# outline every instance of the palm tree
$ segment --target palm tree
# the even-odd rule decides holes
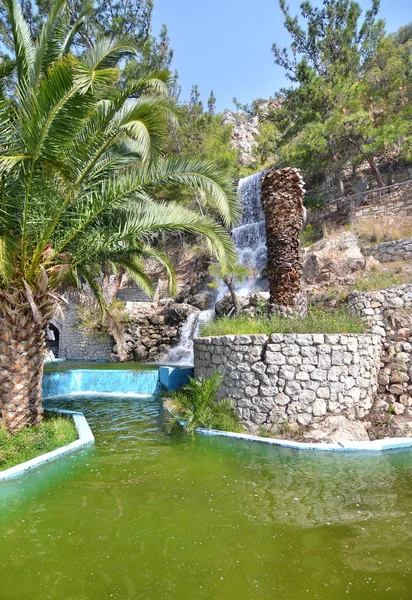
[[[167,258],[156,248],[156,236],[173,231],[192,232],[204,236],[224,267],[234,264],[235,257],[230,238],[222,225],[171,202],[156,202],[156,193],[163,188],[190,187],[206,195],[225,226],[229,226],[236,217],[236,200],[226,176],[202,160],[163,157],[162,148],[170,120],[175,118],[176,110],[168,98],[168,74],[161,70],[123,87],[118,87],[119,61],[137,50],[125,39],[103,39],[79,58],[70,51],[79,22],[68,28],[66,0],[58,0],[53,4],[37,40],[32,39],[17,0],[2,0],[7,10],[14,41],[14,88],[9,96],[3,93],[0,100],[0,418],[11,433],[42,418],[41,381],[45,349],[45,329],[60,299],[58,292],[64,282],[79,287],[85,281],[99,301],[103,301],[99,281],[103,265],[111,264],[123,269],[147,291],[151,291],[150,281],[144,271],[144,258],[150,257],[158,261],[168,272],[172,292],[174,284],[173,270]]]
[[[220,371],[216,371],[207,379],[201,377],[197,380],[189,377],[189,383],[181,389],[170,394],[165,393],[164,406],[172,414],[168,426],[169,432],[183,421],[186,432],[193,437],[197,428],[217,429],[224,431],[240,432],[244,431],[232,400],[228,399],[219,399],[219,389],[224,378]]]
[[[303,205],[304,189],[304,183],[300,170],[293,168],[286,168],[277,170],[269,170],[264,177],[262,183],[262,201],[265,217],[267,252],[267,269],[270,293],[270,304],[273,311],[289,314],[294,313],[303,313],[306,309],[306,304],[301,292],[302,260],[299,237],[304,221],[304,209]]]

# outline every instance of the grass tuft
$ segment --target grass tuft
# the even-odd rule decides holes
[[[358,235],[362,242],[370,244],[378,244],[389,241],[399,240],[412,237],[412,218],[404,215],[394,215],[388,214],[380,216],[366,217],[358,220],[353,227],[354,232]]]
[[[365,326],[361,321],[349,313],[347,307],[343,307],[336,310],[330,311],[311,306],[306,317],[285,318],[278,316],[253,318],[247,315],[240,315],[233,317],[223,317],[203,325],[200,332],[200,337],[219,336],[223,335],[260,334],[285,333],[296,334],[321,333],[362,333],[366,331]]]
[[[401,273],[395,273],[371,273],[366,276],[362,276],[357,279],[352,289],[361,292],[373,291],[383,289],[388,289],[412,282],[412,276],[406,276]]]
[[[11,436],[4,427],[0,426],[0,471],[11,467],[68,444],[78,439],[78,434],[72,419],[54,416],[49,418],[46,417],[40,425],[23,429]]]

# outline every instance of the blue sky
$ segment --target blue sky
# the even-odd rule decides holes
[[[282,47],[289,45],[289,37],[283,26],[283,21],[277,0],[155,0],[153,31],[157,35],[163,22],[167,24],[174,53],[173,67],[178,70],[183,91],[182,99],[188,99],[192,84],[198,84],[203,100],[207,99],[212,88],[216,96],[218,110],[233,108],[232,99],[235,95],[241,102],[249,102],[258,97],[268,97],[285,84],[283,70],[274,64],[271,49],[273,41]],[[381,0],[381,17],[386,20],[387,31],[391,32],[412,20],[412,0]],[[288,0],[293,14],[297,13],[302,0]],[[371,2],[360,0],[362,7],[369,7]]]

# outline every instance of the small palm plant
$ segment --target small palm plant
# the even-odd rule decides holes
[[[221,223],[229,227],[237,213],[235,194],[226,174],[202,160],[164,157],[163,149],[170,122],[177,111],[168,96],[168,72],[157,71],[121,88],[119,64],[127,55],[136,54],[136,48],[126,39],[103,39],[80,57],[70,52],[79,22],[70,27],[66,0],[54,0],[38,39],[33,40],[17,0],[3,0],[14,39],[14,88],[6,93],[0,78],[0,419],[10,432],[40,421],[42,416],[41,381],[45,350],[45,329],[56,311],[57,293],[64,284],[81,287],[85,282],[103,305],[100,281],[104,266],[115,265],[129,274],[147,292],[151,292],[150,279],[146,276],[144,259],[148,257],[157,260],[169,274],[171,293],[174,286],[173,270],[167,258],[158,250],[157,237],[168,232],[191,232],[205,237],[220,261],[228,267],[236,261],[229,235],[219,223],[184,208],[177,203],[157,200],[160,190],[190,187],[207,196]]]
[[[199,379],[189,378],[189,383],[181,389],[168,396],[165,401],[165,406],[174,414],[169,423],[168,429],[171,430],[184,420],[186,432],[194,437],[195,430],[200,427],[225,431],[244,431],[231,400],[227,399],[218,400],[218,392],[224,376],[217,370],[207,379],[200,377]]]

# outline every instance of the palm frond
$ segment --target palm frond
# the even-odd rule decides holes
[[[104,38],[98,41],[95,46],[88,51],[76,65],[76,70],[75,81],[81,94],[86,94],[89,90],[96,92],[102,87],[109,85],[118,78],[118,72],[117,68],[119,60],[128,55],[137,55],[137,49],[128,38]]]
[[[235,225],[239,218],[239,208],[233,183],[214,165],[202,159],[177,157],[163,159],[156,166],[156,171],[152,173],[150,185],[169,188],[187,186],[205,194],[209,202],[216,210],[223,220],[225,226]]]
[[[51,65],[53,61],[57,59],[60,53],[60,41],[58,36],[54,35],[54,30],[57,22],[61,16],[67,4],[67,0],[53,0],[50,11],[42,27],[39,38],[35,47],[33,63],[30,73],[31,86],[35,87],[39,81],[41,74]]]
[[[14,43],[14,47],[16,66],[19,85],[24,87],[28,85],[29,81],[29,73],[32,66],[35,54],[35,48],[28,25],[23,16],[19,2],[16,0],[2,0],[7,11],[9,22],[11,26]]]

